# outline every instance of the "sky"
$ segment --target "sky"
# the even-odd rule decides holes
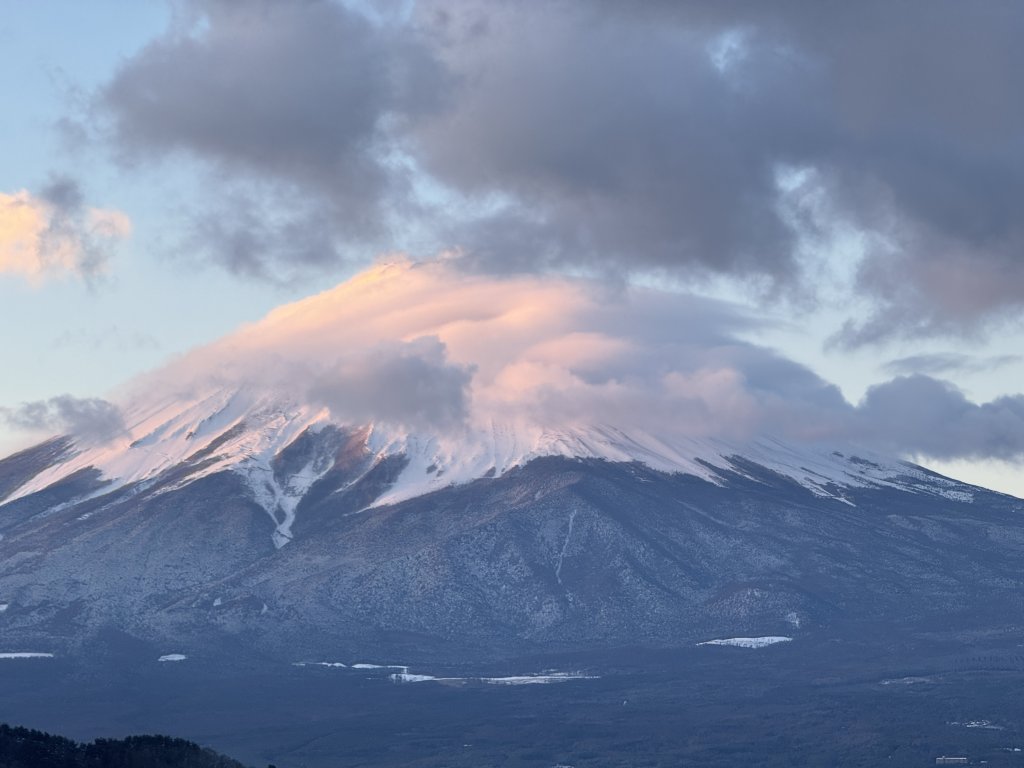
[[[0,454],[61,431],[105,439],[120,428],[126,392],[165,378],[231,376],[297,387],[344,418],[404,419],[434,430],[516,407],[541,423],[603,417],[630,426],[742,438],[768,433],[796,441],[852,441],[902,455],[957,477],[1023,496],[1024,422],[1024,96],[1014,79],[1024,64],[1024,7],[1015,2],[734,3],[583,0],[514,4],[478,1],[203,0],[18,3],[0,0],[0,44],[7,55],[0,81],[6,104],[0,118]],[[273,318],[304,318],[316,307],[315,342],[300,344],[303,325],[272,335]]]

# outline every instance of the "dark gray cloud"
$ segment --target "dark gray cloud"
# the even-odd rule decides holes
[[[1023,359],[1021,355],[1007,355],[979,356],[960,353],[934,353],[908,356],[892,360],[883,365],[883,369],[891,375],[904,376],[918,373],[932,375],[955,373],[988,371],[1019,362]]]
[[[212,259],[238,275],[262,280],[284,282],[312,269],[326,269],[345,259],[336,237],[336,214],[332,207],[312,201],[296,201],[292,195],[291,205],[283,204],[277,194],[268,198],[242,191],[231,191],[223,194],[215,207],[193,212],[189,215],[184,234],[175,249],[193,259]]]
[[[667,440],[711,437],[741,442],[764,436],[834,448],[852,445],[885,452],[937,458],[996,458],[1024,460],[1023,395],[975,403],[946,381],[923,375],[894,378],[871,389],[860,403],[847,402],[840,389],[800,363],[743,338],[762,321],[748,309],[704,297],[631,287],[612,293],[602,280],[483,274],[465,271],[459,260],[380,264],[332,290],[278,308],[262,319],[138,379],[132,387],[139,402],[183,392],[199,397],[213,389],[249,389],[323,408],[341,423],[403,425],[425,436],[462,429],[492,435],[495,425],[514,424],[535,435],[598,424]],[[922,358],[902,363],[938,367],[942,360]],[[968,364],[964,359],[948,359],[945,364]]]
[[[121,150],[132,158],[186,151],[239,183],[270,186],[274,193],[245,205],[213,206],[195,225],[210,251],[235,271],[267,278],[281,264],[313,268],[337,264],[354,242],[390,245],[408,227],[430,232],[440,246],[458,245],[481,270],[514,271],[580,267],[622,274],[640,270],[687,276],[720,275],[813,294],[819,268],[806,269],[833,228],[859,230],[866,251],[851,289],[874,300],[872,313],[850,320],[835,339],[850,347],[891,338],[978,332],[990,322],[1014,317],[1024,305],[1024,93],[1016,81],[1024,66],[1024,4],[997,0],[980,5],[951,0],[853,3],[755,2],[622,3],[575,0],[522,4],[466,0],[418,0],[409,15],[391,8],[372,21],[338,2],[312,0],[290,3],[195,0],[183,4],[177,24],[124,63],[97,101]],[[459,197],[459,206],[410,192],[420,171]],[[796,172],[805,174],[799,195],[817,200],[813,210],[787,192]]]
[[[941,459],[986,459],[1021,460],[1024,456],[1024,395],[1004,396],[982,404],[972,402],[960,391],[950,384],[921,374],[895,379],[871,388],[857,408],[858,429],[863,430],[863,437],[890,450]]]
[[[65,434],[90,443],[100,443],[108,441],[126,433],[125,425],[120,409],[111,402],[98,398],[77,398],[70,395],[61,395],[49,399],[24,403],[15,408],[0,408],[0,416],[11,428],[29,431]]]
[[[238,201],[228,201],[228,216],[221,216],[221,206],[198,217],[195,228],[208,237],[206,250],[240,273],[271,275],[273,264],[332,265],[341,257],[332,238],[349,242],[381,233],[389,206],[396,205],[404,193],[402,177],[388,165],[388,153],[394,150],[387,123],[431,107],[438,73],[409,30],[374,24],[338,3],[327,0],[229,2],[225,0],[194,0],[180,4],[176,24],[124,63],[98,96],[97,109],[110,121],[113,139],[121,156],[132,162],[181,152],[211,163],[223,177],[242,180],[249,190],[271,182],[274,188],[263,201],[250,198],[246,208],[262,220],[255,232]],[[306,226],[320,229],[319,242],[296,244],[296,222],[304,213],[274,211],[275,205],[318,197],[324,213]]]
[[[376,421],[416,428],[446,430],[462,425],[469,415],[469,388],[473,372],[471,367],[459,366],[448,361],[445,345],[436,338],[425,337],[409,342],[382,343],[343,358],[333,367],[319,375],[310,387],[309,397],[329,408],[334,418],[353,423],[368,423]]]

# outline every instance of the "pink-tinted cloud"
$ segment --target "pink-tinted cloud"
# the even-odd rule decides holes
[[[131,234],[131,221],[125,213],[117,210],[85,207],[82,203],[76,186],[67,180],[55,182],[41,195],[34,195],[25,189],[10,194],[0,192],[0,274],[16,275],[35,283],[54,277],[69,275],[89,278],[104,269],[109,247]]]
[[[500,278],[461,271],[453,260],[417,264],[401,261],[380,265],[331,290],[275,310],[263,320],[195,352],[143,381],[140,391],[172,387],[196,391],[212,386],[258,386],[277,390],[329,407],[334,417],[347,422],[380,421],[447,429],[517,420],[538,429],[594,423],[687,435],[743,438],[769,430],[802,436],[824,428],[804,425],[815,412],[841,413],[845,404],[838,390],[802,367],[760,347],[737,340],[734,334],[752,321],[737,308],[722,302],[637,289],[611,296],[600,284],[578,279],[525,276]]]
[[[71,435],[81,443],[103,443],[125,434],[125,426],[121,410],[114,404],[101,398],[79,398],[66,394],[42,400],[23,403],[13,408],[0,407],[0,419],[12,428],[31,433],[50,434],[57,433]]]
[[[875,385],[858,405],[845,400],[839,389],[799,363],[743,339],[743,332],[766,322],[735,305],[696,296],[632,287],[611,294],[601,281],[536,275],[499,277],[466,270],[456,257],[416,263],[400,258],[380,264],[323,293],[279,307],[265,317],[128,384],[116,410],[101,403],[55,399],[0,412],[11,426],[35,429],[69,429],[103,436],[122,423],[121,414],[153,413],[183,398],[203,398],[221,390],[249,392],[244,401],[311,407],[348,426],[374,425],[413,432],[420,437],[502,433],[542,437],[547,433],[580,433],[595,425],[669,440],[711,437],[736,443],[764,436],[836,446],[852,444],[908,455],[938,458],[1024,458],[1024,395],[1008,395],[987,403],[975,403],[950,384],[929,376],[898,377]]]

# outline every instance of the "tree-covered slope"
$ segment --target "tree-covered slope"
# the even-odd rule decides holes
[[[157,735],[133,736],[122,739],[99,739],[87,744],[81,744],[65,738],[34,730],[0,724],[0,768],[245,768],[241,763],[186,740]]]

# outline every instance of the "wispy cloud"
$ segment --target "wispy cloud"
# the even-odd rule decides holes
[[[938,459],[988,459],[1019,460],[1024,458],[1024,395],[1003,396],[986,403],[973,403],[952,384],[919,374],[898,378],[871,388],[857,409],[858,427],[864,439],[872,440],[891,450]]]
[[[454,364],[448,360],[446,346],[437,337],[420,337],[409,342],[381,343],[362,348],[340,357],[336,363],[322,370],[310,383],[307,391],[311,400],[327,405],[335,419],[349,424],[382,421],[400,424],[416,429],[448,429],[465,423],[469,416],[469,391],[473,370],[471,366]]]
[[[24,190],[8,194],[0,192],[0,272],[19,276],[33,282],[66,275],[90,279],[104,270],[112,248],[131,233],[131,222],[127,215],[117,210],[86,207],[79,186],[72,180],[62,178],[54,181],[36,195]]]
[[[934,353],[908,356],[888,361],[882,368],[891,375],[904,376],[921,373],[931,375],[979,372],[993,370],[1020,362],[1024,359],[1022,355],[1007,355],[979,356],[960,353]]]
[[[12,428],[23,431],[70,435],[80,440],[91,443],[107,442],[125,433],[125,425],[119,407],[109,401],[97,398],[78,398],[65,394],[48,399],[24,403],[14,408],[0,408],[0,417]]]

